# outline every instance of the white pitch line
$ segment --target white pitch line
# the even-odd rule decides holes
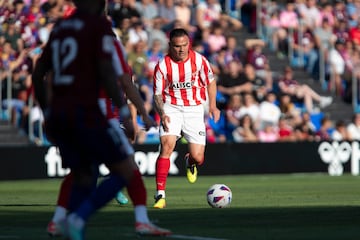
[[[200,240],[225,240],[227,239],[213,238],[205,237],[195,236],[179,235],[172,234],[172,235],[167,236],[167,238],[183,239]]]
[[[0,239],[18,239],[21,237],[17,236],[12,236],[0,235]]]

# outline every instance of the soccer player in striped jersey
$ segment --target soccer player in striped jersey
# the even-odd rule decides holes
[[[160,136],[160,153],[156,163],[156,188],[155,203],[154,208],[163,208],[166,206],[165,197],[166,182],[170,165],[170,157],[175,147],[177,139],[182,136],[187,140],[189,152],[184,156],[187,172],[187,178],[190,183],[194,183],[197,178],[197,166],[201,165],[204,161],[204,156],[206,140],[206,136],[204,116],[204,103],[208,103],[209,115],[216,122],[219,120],[220,112],[216,106],[216,82],[209,62],[204,56],[190,49],[190,39],[188,33],[183,28],[178,28],[171,31],[169,37],[169,51],[167,55],[159,61],[155,68],[153,79],[154,79],[154,97],[155,107],[161,119]]]

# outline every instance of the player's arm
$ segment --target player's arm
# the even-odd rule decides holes
[[[216,85],[216,81],[211,81],[207,88],[207,89],[209,101],[209,111],[210,117],[214,119],[215,123],[216,122],[219,120],[220,116],[220,112],[217,108],[216,103],[216,90],[217,92]]]
[[[155,122],[151,119],[146,110],[144,106],[144,103],[140,95],[138,90],[132,81],[131,75],[127,73],[124,73],[123,75],[119,77],[119,81],[123,90],[125,93],[127,97],[136,108],[139,113],[141,116],[145,124],[146,130],[155,125]]]
[[[216,122],[219,120],[220,116],[220,112],[216,105],[217,85],[216,81],[214,77],[214,74],[208,61],[204,58],[203,62],[203,66],[202,70],[204,75],[206,76],[208,100],[209,108],[209,116]]]
[[[98,68],[99,76],[102,81],[103,88],[104,88],[107,94],[112,100],[115,106],[119,108],[123,107],[123,102],[119,92],[119,87],[117,83],[117,78],[113,65],[112,61],[107,59],[102,59],[99,61]]]
[[[164,83],[165,81],[161,69],[160,71],[159,63],[158,63],[155,68],[154,74],[153,77],[153,84],[154,82],[153,89],[153,97],[154,107],[157,112],[160,116],[161,124],[165,132],[169,131],[168,130],[168,124],[170,121],[170,117],[164,113],[164,103],[162,95],[163,95]]]
[[[160,117],[160,118],[165,114],[164,111],[163,107],[164,105],[162,98],[162,96],[160,95],[154,95],[153,97],[154,101],[154,105],[155,109],[156,110]]]
[[[42,58],[41,58],[36,62],[34,70],[32,74],[32,80],[34,87],[35,96],[39,103],[41,108],[44,110],[48,107],[47,88],[46,77],[49,70],[48,65],[44,59]]]
[[[169,116],[166,115],[164,111],[164,105],[162,97],[162,95],[155,95],[155,93],[153,97],[154,101],[154,105],[155,109],[159,115],[161,120],[162,126],[165,132],[169,131],[168,130],[168,124],[170,121],[170,120]]]
[[[125,92],[126,96],[136,108],[141,116],[143,116],[147,115],[146,109],[145,109],[143,100],[142,99],[136,87],[133,83],[131,77],[131,75],[127,73],[124,73],[123,75],[119,77],[119,81],[124,92]]]

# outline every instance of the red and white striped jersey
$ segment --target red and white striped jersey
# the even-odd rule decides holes
[[[114,43],[115,51],[113,52],[112,59],[113,65],[117,76],[121,76],[125,73],[131,74],[131,70],[126,61],[126,53],[122,43],[114,36]],[[99,100],[99,104],[102,111],[105,115],[106,115],[107,119],[118,118],[119,116],[119,112],[117,108],[113,106],[111,99],[106,94],[104,89],[100,89]],[[124,99],[124,103],[126,102]]]
[[[192,106],[199,105],[206,101],[206,96],[207,94],[206,87],[210,82],[214,81],[214,74],[208,61],[204,56],[190,49],[188,59],[182,62],[174,62],[169,55],[167,55],[157,63],[154,72],[153,81],[154,79],[154,95],[162,95],[163,101],[165,103],[182,106]]]

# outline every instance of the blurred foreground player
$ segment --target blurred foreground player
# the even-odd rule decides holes
[[[133,167],[134,175],[130,183],[127,187],[128,193],[134,206],[135,219],[136,223],[136,234],[158,236],[169,234],[168,230],[160,228],[150,223],[147,213],[146,203],[147,195],[140,171],[134,161]],[[47,231],[50,236],[60,236],[61,232],[58,226],[61,221],[66,217],[68,203],[68,198],[71,187],[73,175],[72,173],[65,177],[61,185],[56,208],[52,219],[47,226]],[[119,116],[119,110],[113,106],[111,99],[107,97],[105,91],[100,90],[99,104],[102,111],[109,121],[118,122],[119,118],[124,120],[124,116]],[[126,57],[121,42],[114,38],[114,43],[116,48],[115,55],[113,58],[114,67],[125,74],[131,74],[131,71],[122,59],[126,59]],[[138,106],[140,113],[146,113],[140,95],[133,84],[129,84],[128,78],[121,78],[122,82],[122,86],[125,86],[127,94]],[[129,123],[123,122],[123,125],[128,127],[125,131],[127,136],[130,140],[134,139],[136,134],[133,130],[132,126],[130,126],[130,131],[128,126],[133,124]],[[152,120],[148,119],[148,115],[144,115],[143,118],[147,128],[151,127],[153,124]],[[124,199],[123,193],[119,191],[115,199],[121,204]],[[130,121],[130,119],[125,118],[125,121]]]
[[[132,183],[134,171],[133,150],[124,133],[120,131],[118,124],[107,120],[99,108],[98,99],[100,88],[104,88],[116,107],[123,109],[115,70],[112,61],[112,54],[115,50],[112,31],[108,21],[101,13],[104,3],[98,0],[84,1],[74,1],[78,8],[75,14],[69,18],[60,21],[56,24],[42,55],[36,65],[33,75],[36,96],[47,118],[46,125],[48,133],[54,143],[59,147],[64,167],[70,167],[72,175],[72,185],[68,203],[69,214],[64,223],[64,228],[70,239],[84,239],[84,231],[87,220],[94,212],[111,200],[122,187]],[[97,186],[98,165],[104,162],[110,171],[109,176]],[[51,84],[52,95],[50,104],[47,103],[45,77],[49,72],[53,72],[53,80]],[[169,231],[164,231],[164,235],[169,234]],[[122,74],[121,78],[127,76]]]

